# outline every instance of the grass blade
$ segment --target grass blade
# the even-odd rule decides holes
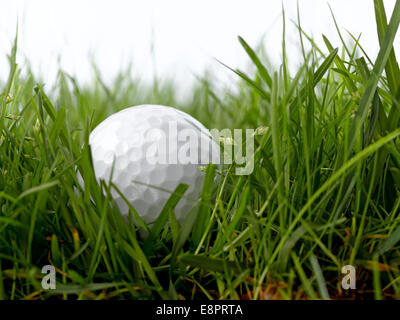
[[[215,259],[197,255],[187,254],[179,256],[179,261],[184,264],[203,269],[207,271],[217,272],[220,273],[224,273],[226,269],[236,274],[240,274],[241,268],[237,264],[233,262],[220,259]]]
[[[267,70],[253,50],[242,37],[238,36],[238,39],[240,43],[257,68],[258,71],[260,75],[269,88],[273,87],[272,86],[272,79]]]

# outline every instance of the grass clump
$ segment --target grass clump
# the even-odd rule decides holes
[[[130,76],[130,71],[121,74],[110,87],[98,76],[91,87],[80,87],[74,78],[60,71],[56,87],[49,91],[37,83],[33,74],[22,76],[16,61],[17,39],[10,56],[10,74],[7,82],[1,86],[0,117],[0,299],[46,299],[52,297],[67,299],[269,299],[400,298],[399,244],[400,168],[399,124],[400,72],[392,45],[400,22],[400,1],[396,2],[392,17],[388,23],[382,0],[374,0],[380,47],[376,61],[372,62],[363,50],[357,37],[353,37],[353,48],[343,42],[336,48],[324,37],[326,48],[320,48],[298,27],[304,61],[295,74],[290,71],[286,60],[284,39],[282,65],[275,71],[267,68],[261,57],[239,36],[239,41],[255,68],[253,75],[232,69],[239,77],[236,91],[213,92],[213,82],[202,81],[193,89],[193,96],[180,106],[211,128],[258,128],[255,138],[254,172],[247,176],[234,175],[234,165],[225,167],[218,186],[213,188],[214,178],[218,173],[215,167],[208,167],[201,197],[184,222],[179,225],[170,209],[184,192],[184,186],[180,186],[154,226],[144,226],[150,233],[146,241],[139,237],[137,227],[124,221],[111,199],[110,185],[96,183],[87,140],[90,131],[109,114],[131,105],[150,103],[177,106],[176,89],[169,85],[144,86]],[[47,292],[41,288],[41,267],[48,264],[55,266],[57,273],[57,290]],[[341,288],[342,268],[346,265],[355,265],[357,272],[357,289],[346,291]],[[81,187],[76,176],[77,168],[86,183]],[[308,52],[304,49],[307,41],[313,48]]]

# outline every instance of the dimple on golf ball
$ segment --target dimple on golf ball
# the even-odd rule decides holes
[[[158,105],[141,105],[128,108],[109,116],[94,129],[89,137],[95,174],[98,180],[112,181],[135,209],[143,220],[148,223],[154,222],[165,204],[175,189],[180,183],[187,184],[189,187],[175,208],[175,214],[178,220],[182,221],[200,195],[205,174],[199,167],[208,163],[219,164],[220,159],[219,146],[214,140],[209,130],[198,121],[189,115],[174,108]],[[116,190],[111,189],[112,195],[120,211],[124,215],[129,214],[129,207]]]

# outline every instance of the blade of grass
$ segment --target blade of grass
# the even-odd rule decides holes
[[[184,264],[203,269],[207,271],[217,272],[220,273],[224,273],[226,269],[227,269],[235,274],[240,274],[241,270],[237,263],[220,259],[215,259],[197,255],[189,254],[184,254],[179,257],[179,261]]]

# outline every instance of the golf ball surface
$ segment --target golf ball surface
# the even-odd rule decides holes
[[[108,117],[92,131],[89,138],[95,174],[98,180],[112,181],[125,196],[145,222],[150,223],[155,221],[171,194],[180,183],[186,183],[189,187],[175,208],[175,214],[178,220],[182,221],[200,195],[205,174],[199,167],[208,163],[220,164],[220,158],[219,147],[212,137],[209,130],[198,121],[189,115],[174,108],[158,105],[141,105],[125,109]],[[116,190],[111,188],[112,195],[121,213],[127,216],[129,211],[128,206]]]

